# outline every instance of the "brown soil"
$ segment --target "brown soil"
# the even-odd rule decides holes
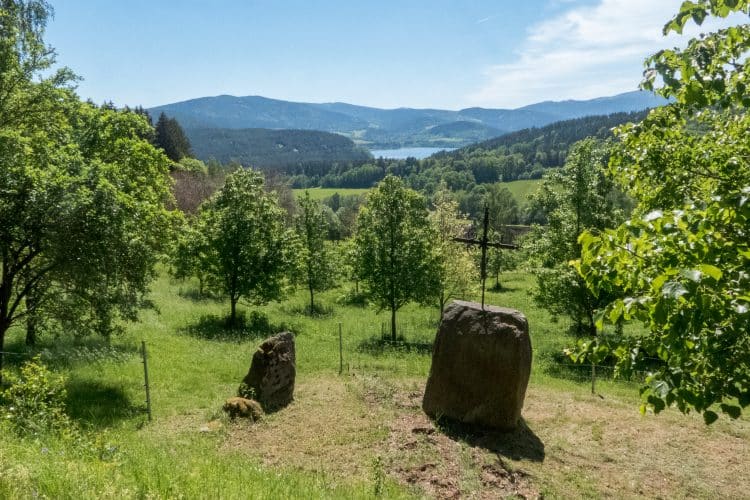
[[[293,405],[256,423],[229,424],[225,449],[255,455],[270,466],[290,467],[325,473],[333,481],[373,481],[376,458],[386,476],[406,486],[416,494],[436,498],[534,498],[539,496],[562,498],[592,497],[621,498],[750,498],[744,482],[750,467],[750,422],[722,420],[707,428],[699,416],[668,411],[663,414],[640,416],[636,402],[589,395],[584,388],[573,393],[544,387],[531,387],[527,394],[523,425],[514,433],[501,433],[430,421],[421,411],[422,381],[389,380],[372,376],[322,377],[300,381]]]

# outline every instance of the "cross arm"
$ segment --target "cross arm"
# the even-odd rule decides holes
[[[518,249],[518,245],[513,244],[490,242],[486,242],[487,247],[499,248],[512,249]],[[480,245],[486,245],[482,242],[483,241],[457,237],[452,239],[454,241],[462,243]]]

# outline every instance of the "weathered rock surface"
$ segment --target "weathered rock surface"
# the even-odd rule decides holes
[[[233,397],[226,400],[223,409],[232,419],[239,417],[252,419],[252,421],[256,421],[262,417],[263,411],[259,403],[251,399],[240,397]]]
[[[463,422],[507,430],[515,429],[520,418],[530,373],[532,352],[526,317],[517,310],[485,305],[484,311],[479,303],[454,301],[446,309],[437,334],[433,350],[432,364],[423,400],[423,410],[430,416],[436,418],[443,416]]]
[[[293,333],[288,332],[282,332],[263,341],[253,356],[248,374],[244,378],[239,390],[239,396],[251,399],[256,399],[266,411],[273,411],[288,405],[293,399],[296,371],[295,345]]]

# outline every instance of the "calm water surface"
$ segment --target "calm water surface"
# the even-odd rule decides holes
[[[370,151],[375,158],[381,157],[391,159],[405,159],[408,157],[413,157],[418,159],[422,159],[440,151],[451,151],[456,148],[415,147],[405,148],[381,150],[372,150]]]

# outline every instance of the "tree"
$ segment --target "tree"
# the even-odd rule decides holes
[[[656,91],[675,102],[653,111],[640,123],[623,126],[616,132],[622,142],[613,152],[608,168],[638,204],[631,218],[617,228],[601,232],[588,231],[581,236],[582,254],[577,269],[588,285],[600,295],[619,289],[623,294],[600,311],[598,324],[634,319],[646,327],[632,335],[581,343],[574,356],[579,359],[609,353],[617,359],[616,373],[624,376],[646,367],[647,358],[658,358],[662,363],[649,374],[641,390],[644,400],[640,410],[650,408],[657,412],[674,404],[683,412],[700,411],[708,424],[719,418],[713,407],[716,403],[724,413],[736,419],[750,402],[750,246],[750,142],[750,125],[748,89],[750,82],[750,25],[744,23],[691,39],[684,50],[663,50],[648,59],[643,88],[654,89],[658,77],[664,85]],[[677,15],[664,28],[664,33],[680,32],[692,18],[698,25],[709,16],[725,17],[732,12],[750,13],[750,1],[696,0],[683,3]]]
[[[464,245],[455,242],[454,238],[463,236],[467,228],[471,226],[471,222],[460,214],[458,210],[458,203],[451,198],[450,194],[446,189],[437,192],[433,201],[434,209],[429,216],[434,236],[433,250],[436,254],[437,260],[436,278],[437,282],[435,293],[441,317],[446,303],[453,298],[464,297],[472,292],[479,280],[477,270],[472,258],[471,251]]]
[[[206,273],[206,284],[210,289],[229,297],[231,306],[229,324],[236,325],[236,305],[242,297],[257,305],[281,298],[285,290],[286,278],[292,274],[298,249],[293,233],[284,227],[285,211],[280,208],[272,195],[263,190],[263,174],[249,169],[240,169],[227,176],[225,186],[200,208],[198,225],[206,244],[201,255],[200,269]]]
[[[391,309],[391,337],[396,341],[396,311],[411,301],[426,303],[434,296],[433,291],[437,284],[437,269],[435,256],[430,247],[432,237],[425,200],[418,193],[405,187],[399,178],[387,175],[368,195],[366,206],[361,209],[357,222],[356,244],[359,261],[357,269],[370,297],[382,309]]]
[[[613,203],[614,182],[605,175],[604,166],[607,156],[607,151],[603,144],[593,139],[587,139],[574,145],[563,168],[548,175],[544,180],[534,198],[534,202],[549,222],[546,226],[537,226],[527,241],[527,249],[535,266],[537,285],[534,295],[535,301],[555,315],[567,315],[573,320],[577,334],[593,336],[596,332],[594,315],[597,309],[603,305],[609,296],[597,296],[588,289],[583,280],[568,263],[580,257],[579,235],[585,230],[600,230],[617,225],[623,218],[622,212]]]
[[[0,192],[0,353],[9,327],[27,317],[31,342],[41,320],[55,320],[80,335],[94,330],[107,335],[115,329],[117,318],[133,319],[154,274],[154,265],[167,240],[174,215],[163,207],[170,201],[166,158],[146,141],[151,129],[142,115],[81,103],[69,87],[75,78],[66,68],[49,75],[55,52],[44,44],[42,36],[51,9],[45,1],[8,1],[0,5]]]
[[[500,281],[500,273],[504,271],[509,271],[517,268],[518,262],[518,255],[516,250],[510,250],[498,248],[488,248],[487,267],[487,274],[495,277],[495,282],[491,289],[494,291],[502,291],[502,285]],[[489,237],[491,241],[497,241],[500,239],[495,232],[491,232]]]
[[[183,158],[192,156],[191,146],[190,142],[179,123],[175,118],[169,118],[162,112],[159,117],[155,126],[155,145],[163,149],[168,158],[175,163],[179,163]]]
[[[494,184],[489,186],[483,200],[490,212],[490,227],[497,233],[502,234],[504,226],[518,223],[519,215],[519,208],[517,202],[509,189],[501,184]],[[480,219],[483,217],[484,208],[483,205],[475,218]]]
[[[329,224],[321,203],[311,199],[309,192],[305,191],[305,196],[299,198],[299,209],[295,217],[295,229],[301,245],[302,274],[297,278],[306,285],[310,295],[310,315],[315,313],[314,291],[322,291],[332,288],[336,283],[336,270],[333,255],[327,244],[326,239]]]

